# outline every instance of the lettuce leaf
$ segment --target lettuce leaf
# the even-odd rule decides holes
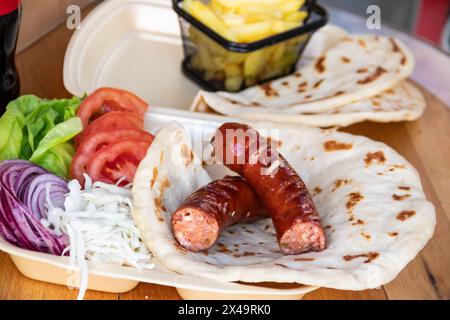
[[[53,148],[49,149],[43,154],[35,161],[32,161],[36,164],[61,177],[69,177],[70,167],[73,157],[75,153],[75,148],[71,143],[67,142],[54,146]]]
[[[15,109],[11,109],[6,111],[0,119],[0,161],[11,159],[16,159],[20,157],[22,148],[23,130],[25,123],[25,118],[20,111]]]
[[[29,160],[37,164],[41,163],[45,164],[45,168],[49,171],[64,177],[68,177],[68,167],[72,158],[73,152],[69,152],[69,146],[73,137],[77,135],[82,129],[80,119],[76,118],[76,112],[82,100],[76,96],[70,99],[57,99],[49,100],[39,98],[33,95],[24,95],[9,103],[6,111],[0,119],[0,161],[10,159],[22,159]]]
[[[44,137],[40,142],[37,148],[33,153],[29,160],[32,162],[36,162],[49,150],[72,139],[79,133],[82,131],[82,124],[80,118],[75,117],[67,120],[54,126]]]

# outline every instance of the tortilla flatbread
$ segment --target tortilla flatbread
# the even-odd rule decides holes
[[[340,107],[320,113],[314,113],[304,114],[292,113],[293,109],[283,108],[279,109],[260,107],[250,107],[237,104],[217,94],[206,92],[200,92],[191,108],[191,111],[200,112],[214,112],[239,118],[251,120],[258,120],[273,121],[287,123],[298,123],[321,127],[338,126],[347,126],[356,123],[366,121],[384,122],[405,121],[412,121],[418,119],[424,112],[426,105],[425,99],[419,89],[408,81],[404,81],[394,87],[372,97],[356,101]]]
[[[301,176],[312,194],[327,235],[328,246],[324,251],[288,256],[280,252],[271,220],[267,219],[250,224],[237,224],[225,230],[216,244],[206,252],[194,253],[181,248],[174,238],[171,229],[171,215],[189,194],[211,181],[200,160],[192,150],[188,133],[181,124],[173,123],[160,130],[136,174],[133,190],[135,208],[133,215],[146,245],[164,266],[179,273],[222,281],[263,282],[284,282],[351,290],[361,290],[378,287],[392,280],[418,253],[432,236],[436,221],[434,206],[426,199],[417,171],[398,153],[386,145],[361,136],[304,126],[285,125],[281,127],[271,123],[248,123],[261,132],[268,132],[273,142],[277,141],[280,151]],[[188,159],[181,164],[169,161],[169,154],[175,155],[175,159]],[[209,128],[212,134],[216,128]]]

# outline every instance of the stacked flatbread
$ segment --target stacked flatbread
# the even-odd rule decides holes
[[[252,120],[266,120],[290,123],[299,123],[323,127],[330,126],[344,126],[367,120],[382,122],[414,120],[421,116],[425,108],[425,101],[418,88],[406,80],[413,71],[415,63],[412,53],[402,42],[394,38],[375,35],[349,35],[333,26],[328,26],[317,32],[308,46],[302,64],[295,73],[289,76],[235,93],[220,92],[214,93],[200,91],[191,108],[192,111],[203,112],[214,111],[221,114]]]
[[[436,221],[434,206],[425,198],[418,173],[402,156],[386,145],[364,137],[306,126],[265,123],[248,123],[261,132],[267,132],[291,165],[299,172],[312,194],[326,232],[328,246],[324,251],[287,256],[280,252],[271,220],[266,219],[250,224],[237,224],[225,230],[215,246],[206,252],[196,253],[190,252],[179,246],[173,236],[171,228],[171,215],[188,195],[211,181],[210,173],[214,172],[214,178],[219,178],[227,173],[224,166],[205,166],[194,151],[189,134],[180,123],[172,123],[160,130],[136,174],[133,187],[134,205],[133,215],[144,241],[155,257],[166,267],[179,273],[223,281],[264,282],[294,282],[310,285],[352,290],[375,288],[392,280],[418,253],[432,236]]]

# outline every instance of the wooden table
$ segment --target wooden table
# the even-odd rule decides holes
[[[436,207],[437,217],[437,227],[433,238],[426,247],[401,273],[395,280],[379,289],[356,292],[335,290],[322,288],[307,295],[304,299],[450,299],[450,110],[441,101],[425,91],[428,107],[423,117],[419,121],[387,124],[364,123],[351,126],[343,131],[367,136],[373,139],[385,142],[403,155],[417,168],[420,173],[426,194]],[[17,63],[21,77],[22,93],[32,93],[42,97],[53,98],[69,97],[71,95],[65,90],[62,78],[64,53],[72,32],[62,25],[17,56]],[[31,280],[21,275],[6,254],[0,252],[0,299],[75,299],[77,292],[61,286]],[[86,295],[86,299],[111,299],[116,300],[139,299],[181,299],[175,289],[170,287],[141,283],[137,288],[130,292],[122,294],[112,294],[90,291]]]

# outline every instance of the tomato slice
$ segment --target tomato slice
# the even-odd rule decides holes
[[[115,130],[105,130],[91,134],[85,138],[79,147],[72,161],[70,170],[71,176],[79,181],[83,185],[85,180],[83,174],[86,173],[86,168],[96,152],[109,145],[123,139],[139,139],[151,144],[154,138],[150,133],[136,128],[130,128],[128,129],[123,128]]]
[[[106,113],[112,111],[125,111],[135,113],[142,117],[148,108],[148,104],[144,101],[132,93],[124,90],[106,87],[100,88],[95,91],[84,100],[80,106],[77,114],[81,119],[84,129],[93,120]]]
[[[101,149],[95,153],[87,167],[87,172],[94,181],[101,181],[107,183],[114,184],[123,179],[120,185],[125,185],[132,182],[136,171],[139,164],[144,157],[151,143],[140,139],[124,139],[113,143]]]
[[[104,130],[115,129],[119,129],[124,127],[131,128],[127,125],[132,125],[132,127],[142,129],[144,124],[143,118],[133,113],[127,112],[116,111],[112,111],[105,114],[95,120],[90,124],[86,128],[83,133],[84,138],[89,136],[89,135],[98,131]]]
[[[136,128],[142,129],[144,124],[143,118],[133,113],[127,112],[117,111],[113,111],[107,113],[96,119],[92,123],[88,125],[86,129],[75,138],[75,142],[76,146],[79,146],[85,138],[100,131],[109,130]]]

